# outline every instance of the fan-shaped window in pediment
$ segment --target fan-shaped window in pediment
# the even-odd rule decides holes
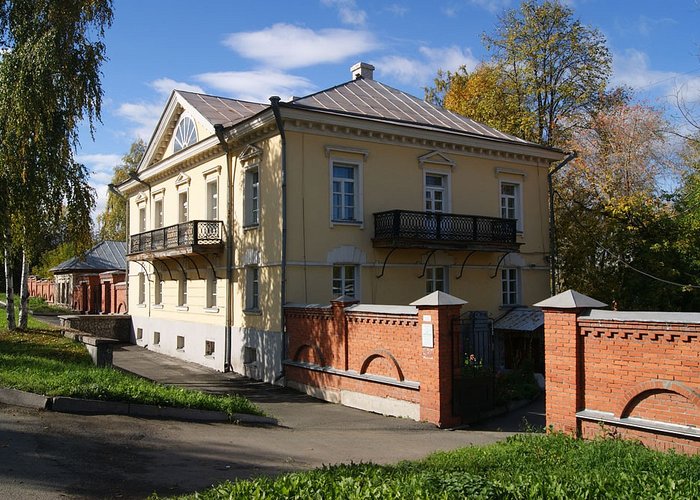
[[[180,121],[175,132],[174,139],[174,153],[189,146],[197,142],[197,131],[195,123],[193,119],[185,115]]]

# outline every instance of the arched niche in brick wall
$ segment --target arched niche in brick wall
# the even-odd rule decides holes
[[[621,418],[633,417],[654,420],[683,425],[700,425],[700,393],[687,385],[678,381],[660,380],[650,380],[629,388],[620,399],[614,412]]]
[[[387,365],[391,371],[395,373],[394,377],[399,381],[404,381],[405,377],[399,364],[395,357],[388,351],[384,350],[377,350],[367,357],[362,364],[360,372],[362,374],[368,373],[373,374],[386,376],[385,370],[379,369],[379,373],[375,373],[370,369],[373,364],[383,363]]]
[[[314,345],[307,344],[303,344],[297,348],[293,358],[294,362],[303,362],[308,363],[315,364],[319,366],[326,366],[321,351],[318,346]]]

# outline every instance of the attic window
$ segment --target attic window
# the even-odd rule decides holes
[[[192,118],[185,116],[180,121],[175,132],[174,143],[174,153],[189,146],[197,142],[197,132],[195,123]]]

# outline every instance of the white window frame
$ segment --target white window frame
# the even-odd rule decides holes
[[[427,266],[425,273],[426,295],[437,290],[443,291],[445,293],[449,293],[449,266],[444,266],[435,265],[433,266]],[[436,276],[437,271],[442,271],[442,279],[438,280]],[[442,289],[437,288],[436,285],[438,281],[442,281]]]
[[[154,300],[153,305],[156,307],[162,307],[163,303],[163,289],[164,281],[160,275],[159,277],[156,273],[154,283]]]
[[[250,312],[260,312],[260,267],[256,265],[252,265],[250,266],[246,266],[245,283],[245,311]]]
[[[158,198],[154,198],[154,211],[153,218],[154,216],[153,225],[154,229],[164,228],[164,201],[162,196]]]
[[[138,220],[139,233],[147,232],[147,208],[145,203],[143,203],[138,205],[138,216],[139,222]]]
[[[189,191],[188,187],[183,189],[178,189],[178,198],[177,207],[178,213],[178,223],[184,223],[189,222],[190,218],[190,207],[189,203],[190,199],[189,195]],[[185,199],[185,203],[183,207],[181,199],[184,194]]]
[[[331,227],[335,225],[352,225],[362,227],[364,223],[363,210],[363,162],[356,159],[350,159],[338,157],[331,157],[329,160],[329,202],[330,212],[329,214]],[[335,165],[343,167],[351,167],[355,170],[353,193],[355,201],[354,208],[354,219],[334,219],[335,208],[334,201],[334,169]]]
[[[218,177],[213,179],[209,180],[205,183],[206,196],[207,212],[207,220],[220,220],[219,213],[219,207],[220,205],[219,200]],[[210,189],[212,185],[215,191],[214,194],[214,199],[212,201]]]
[[[499,180],[499,217],[503,218],[504,202],[504,198],[514,198],[514,209],[517,221],[516,224],[516,231],[522,234],[524,225],[523,224],[523,182],[512,180]],[[504,195],[503,190],[503,185],[511,185],[515,187],[515,195]]]
[[[256,163],[247,168],[245,172],[244,188],[245,206],[244,208],[245,212],[244,217],[245,227],[257,227],[260,223],[260,173],[259,164]],[[253,176],[257,176],[257,183],[253,182]]]
[[[217,301],[217,292],[218,280],[213,271],[209,271],[206,281],[206,293],[205,308],[211,311],[218,310]]]
[[[502,306],[507,307],[520,305],[521,301],[521,280],[520,269],[509,267],[501,268],[501,287],[500,291],[501,297],[501,302]]]
[[[174,130],[173,135],[173,152],[175,153],[192,145],[198,142],[198,136],[197,123],[192,117],[187,114],[183,114]],[[190,130],[194,132],[194,136],[192,141],[185,144],[181,141],[178,135],[181,129],[185,126],[184,123],[190,121],[193,127]],[[191,132],[188,136],[192,136]],[[184,138],[189,139],[190,137]]]
[[[423,191],[422,195],[423,199],[422,207],[422,211],[434,213],[451,213],[452,208],[451,197],[451,173],[442,170],[430,169],[423,169]],[[443,191],[444,195],[443,204],[443,211],[428,211],[426,207],[427,203],[427,196],[428,187],[427,180],[428,176],[438,176],[444,178],[445,185]]]
[[[146,276],[144,272],[140,272],[138,275],[138,305],[143,307],[146,303]]]
[[[178,278],[178,299],[177,303],[178,309],[183,310],[187,310],[188,306],[188,295],[189,291],[188,288],[189,286],[186,273]]]
[[[354,276],[352,278],[354,282],[353,285],[353,295],[347,295],[359,300],[360,296],[360,266],[355,263],[347,263],[339,262],[333,264],[331,271],[331,294],[333,298],[348,294],[346,294],[346,289],[348,285],[348,278],[346,275],[346,270],[352,267]],[[340,271],[341,277],[336,279],[336,270]],[[340,279],[340,286],[336,288],[336,281]]]

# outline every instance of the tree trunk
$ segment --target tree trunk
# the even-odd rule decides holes
[[[10,253],[5,247],[4,254],[4,266],[6,282],[6,301],[7,323],[8,330],[16,330],[14,300],[13,272]]]
[[[29,265],[26,252],[24,249],[22,252],[22,267],[20,289],[20,299],[19,322],[19,330],[26,330],[28,325],[28,306],[29,292],[28,287]]]

